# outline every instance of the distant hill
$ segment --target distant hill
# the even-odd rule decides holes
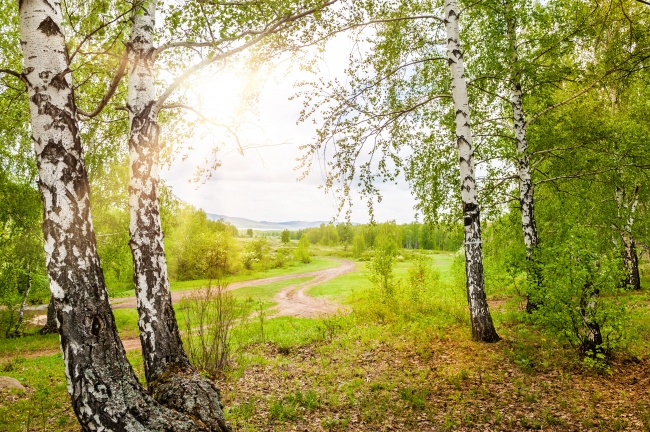
[[[211,220],[217,220],[221,219],[232,224],[239,229],[249,229],[270,231],[273,230],[282,230],[286,229],[291,230],[296,230],[315,227],[318,227],[322,224],[328,224],[328,221],[292,221],[280,222],[256,221],[239,217],[233,217],[222,215],[206,213],[207,218]]]

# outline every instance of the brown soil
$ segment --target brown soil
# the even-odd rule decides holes
[[[318,273],[314,279],[303,283],[289,286],[285,288],[273,298],[277,302],[276,313],[269,318],[284,316],[290,316],[310,318],[335,314],[342,310],[348,312],[345,308],[339,304],[323,298],[315,298],[307,295],[306,290],[313,287],[350,272],[355,269],[355,263],[351,261],[341,260],[341,265],[337,267],[320,271]]]

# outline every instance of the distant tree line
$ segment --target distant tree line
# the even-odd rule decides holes
[[[290,239],[300,239],[304,234],[312,245],[351,247],[356,250],[372,248],[377,245],[377,239],[381,234],[389,233],[395,239],[395,243],[398,247],[408,249],[440,250],[447,251],[457,251],[461,248],[463,240],[462,227],[455,225],[437,225],[415,222],[408,224],[397,224],[393,221],[384,223],[353,225],[344,223],[334,224],[322,224],[316,228],[308,228],[290,232]]]

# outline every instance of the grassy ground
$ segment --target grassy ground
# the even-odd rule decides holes
[[[356,271],[310,289],[310,295],[323,296],[351,305],[353,313],[319,320],[284,317],[275,319],[254,318],[233,330],[233,364],[219,379],[228,420],[237,431],[512,431],[535,430],[574,431],[650,431],[650,364],[648,352],[650,329],[646,294],[632,295],[632,323],[637,337],[615,357],[606,371],[585,367],[572,350],[535,329],[518,309],[519,301],[506,289],[487,289],[498,294],[491,299],[492,314],[503,341],[491,345],[476,343],[470,338],[464,288],[458,274],[463,270],[449,253],[427,255],[439,275],[431,287],[414,299],[408,283],[408,271],[414,261],[397,262],[395,272],[399,285],[395,299],[381,301],[365,274],[364,263]],[[19,340],[0,340],[0,374],[15,377],[29,387],[26,393],[6,393],[0,396],[0,431],[48,430],[59,431],[75,430],[75,421],[69,406],[60,354],[31,359],[26,353],[56,344],[56,337],[36,337]],[[251,287],[232,292],[242,301],[261,301],[265,308],[272,306],[272,295],[294,280],[262,287]],[[124,310],[115,315],[121,332],[133,332],[134,311]],[[128,354],[137,372],[142,374],[141,356],[136,352]]]
[[[339,263],[333,259],[322,257],[313,257],[312,261],[306,264],[293,262],[282,268],[272,269],[265,271],[256,271],[227,278],[228,283],[240,282],[263,278],[312,272],[337,266]],[[208,285],[209,280],[197,280],[193,281],[178,281],[170,283],[172,291],[177,291],[204,287]]]
[[[306,264],[294,261],[287,263],[284,267],[266,270],[253,270],[244,272],[244,273],[226,278],[226,283],[242,282],[256,279],[267,278],[286,275],[292,275],[311,272],[337,266],[338,262],[334,259],[326,257],[313,257],[311,262]],[[170,285],[171,291],[180,291],[203,288],[214,282],[207,279],[198,279],[200,280],[178,281],[172,281]],[[134,296],[135,294],[134,289],[130,287],[125,287],[119,284],[108,288],[110,297],[114,298]]]

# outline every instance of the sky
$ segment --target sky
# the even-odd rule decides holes
[[[251,77],[244,74],[245,68],[241,65],[233,65],[212,75],[197,78],[192,82],[190,91],[198,109],[213,122],[238,125],[237,136],[244,150],[242,155],[237,149],[237,140],[223,128],[206,124],[186,143],[193,148],[185,154],[187,158],[177,157],[171,166],[161,172],[161,176],[179,198],[209,213],[275,222],[295,220],[310,221],[329,221],[337,218],[337,198],[331,193],[327,194],[319,187],[324,184],[322,171],[316,164],[307,178],[299,182],[298,158],[303,154],[299,147],[312,141],[315,135],[316,126],[310,122],[297,124],[302,104],[300,100],[288,100],[296,91],[296,82],[314,77],[281,63],[270,74],[263,77]],[[404,179],[400,178],[397,184],[381,184],[382,202],[375,207],[375,221],[395,220],[399,223],[410,223],[415,217],[414,200]],[[319,63],[323,72],[330,77],[344,78],[342,71],[346,64],[351,44],[346,40],[339,38],[328,45],[324,57]],[[209,177],[195,182],[197,170],[211,154],[216,143],[220,148],[216,155],[221,164]],[[351,218],[353,222],[364,223],[369,221],[367,206],[357,198],[354,203]],[[247,76],[260,91],[257,100],[246,104]],[[237,110],[237,106],[247,106],[245,114]],[[343,220],[345,215],[340,215],[337,220]]]

